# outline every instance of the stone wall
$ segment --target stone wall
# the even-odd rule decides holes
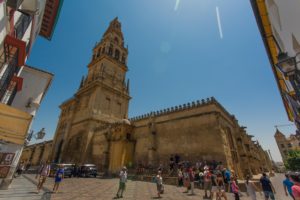
[[[52,140],[50,141],[46,141],[44,142],[31,145],[25,147],[23,151],[21,156],[20,161],[32,166],[36,166],[49,160],[50,160],[50,158],[52,150]]]
[[[171,154],[179,154],[182,160],[196,161],[201,160],[213,160],[222,161],[226,166],[227,161],[224,151],[224,141],[220,129],[217,115],[225,112],[216,104],[213,99],[201,104],[194,103],[178,106],[178,110],[171,109],[153,114],[145,117],[133,119],[133,127],[134,125],[133,136],[136,141],[135,154],[135,163],[145,161],[150,163],[152,158],[155,164],[163,163],[167,165]]]

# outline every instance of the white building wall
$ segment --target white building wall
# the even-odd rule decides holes
[[[281,47],[284,52],[288,52],[288,55],[292,57],[300,50],[294,49],[292,35],[293,35],[300,45],[300,0],[266,0],[267,7],[269,16],[273,30],[274,35]]]
[[[3,42],[5,37],[7,33],[7,22],[8,18],[6,12],[6,4],[4,0],[1,4],[0,2],[0,48],[1,50],[3,46]]]
[[[35,116],[36,113],[39,107],[43,97],[49,85],[52,80],[53,75],[36,69],[30,68],[26,66],[23,66],[20,70],[19,77],[23,77],[23,86],[21,91],[17,92],[17,93],[13,101],[12,106],[28,113],[34,116]]]

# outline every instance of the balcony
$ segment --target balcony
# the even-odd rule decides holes
[[[15,55],[17,55],[17,66],[22,66],[25,64],[26,52],[26,43],[23,41],[17,38],[7,35],[5,38],[4,42],[4,46],[5,62],[8,63],[10,62],[11,58],[14,58],[15,60]]]
[[[14,9],[15,10],[17,10],[20,6],[22,4],[23,0],[7,0],[7,4],[6,2],[7,6],[8,6]]]
[[[15,26],[15,30],[16,38],[18,38],[18,39],[22,40],[23,37],[30,24],[32,20],[32,17],[30,15],[22,14],[21,15],[17,22]]]
[[[17,63],[18,57],[16,53],[15,55],[11,60],[8,65],[3,74],[0,78],[0,100],[2,99],[6,92],[11,82],[11,81],[15,74],[17,74],[20,68],[17,65]]]

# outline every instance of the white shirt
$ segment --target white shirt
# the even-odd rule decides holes
[[[120,172],[119,178],[120,176],[120,182],[125,183],[127,180],[127,172],[122,170]]]

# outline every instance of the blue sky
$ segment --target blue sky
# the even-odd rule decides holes
[[[275,131],[274,124],[289,124],[287,118],[255,20],[249,1],[233,0],[181,0],[176,8],[176,0],[90,0],[86,2],[77,0],[65,1],[51,42],[38,38],[33,48],[27,64],[46,70],[55,74],[53,84],[48,92],[36,117],[32,128],[37,131],[45,126],[47,134],[46,139],[51,139],[54,135],[59,115],[59,105],[74,94],[78,87],[82,76],[87,74],[87,65],[90,61],[94,45],[99,40],[113,18],[117,16],[121,22],[126,44],[129,49],[128,65],[129,69],[128,76],[131,82],[131,97],[129,117],[135,116],[157,110],[213,96],[231,113],[235,115],[241,125],[246,126],[249,134],[255,135],[265,149],[270,149],[275,160],[280,160],[279,152],[273,136]],[[216,6],[219,9],[223,38],[220,37],[216,12]],[[279,129],[286,133],[293,133],[295,127],[287,127]]]

